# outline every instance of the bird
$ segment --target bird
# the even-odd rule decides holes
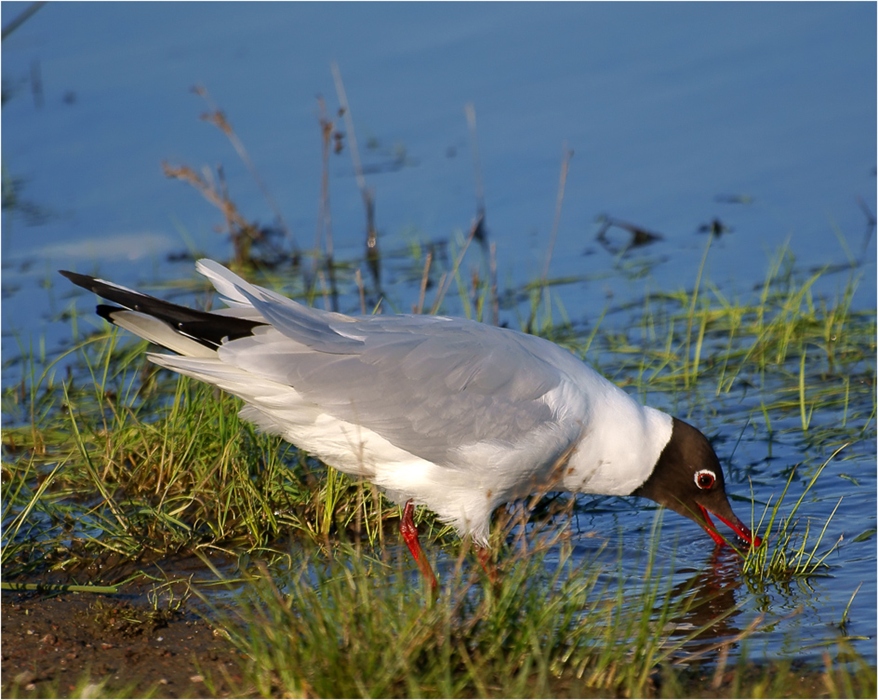
[[[62,270],[64,277],[112,303],[97,305],[98,316],[175,354],[147,352],[152,363],[217,387],[244,400],[239,416],[262,430],[280,437],[342,472],[371,482],[404,508],[399,531],[423,577],[435,591],[438,582],[421,545],[413,518],[414,506],[424,506],[475,543],[483,567],[488,558],[491,515],[501,505],[547,490],[600,495],[645,497],[696,522],[719,547],[729,542],[713,524],[713,515],[751,548],[762,542],[734,513],[726,495],[724,474],[715,450],[702,432],[681,419],[637,401],[567,349],[537,336],[462,318],[434,315],[349,315],[312,308],[247,281],[213,260],[197,260],[196,270],[210,281],[226,307],[212,312],[188,308],[95,277]]]

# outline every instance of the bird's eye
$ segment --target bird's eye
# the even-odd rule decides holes
[[[697,487],[702,490],[707,490],[712,488],[716,480],[716,474],[712,471],[707,469],[703,469],[696,472],[694,478]]]

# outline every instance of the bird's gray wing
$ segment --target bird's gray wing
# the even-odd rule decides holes
[[[399,447],[434,463],[452,466],[454,449],[484,441],[497,441],[515,445],[531,431],[553,420],[552,409],[543,399],[564,377],[552,361],[562,349],[538,338],[461,319],[418,316],[349,317],[308,308],[277,295],[264,296],[261,289],[252,287],[241,291],[271,326],[249,337],[235,340],[220,348],[221,359],[263,376],[289,385],[328,414],[372,430]]]

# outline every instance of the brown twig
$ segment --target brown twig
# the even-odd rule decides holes
[[[474,176],[477,208],[476,216],[471,225],[471,234],[483,247],[487,242],[487,232],[485,224],[485,198],[478,146],[475,109],[473,103],[466,103],[465,110],[470,135],[471,147],[473,156]]]
[[[551,261],[559,227],[570,161],[574,152],[564,143],[563,148],[563,153],[554,217],[540,284],[540,290],[546,304],[546,314],[550,312],[550,303],[549,296],[546,292],[548,285],[548,279]],[[533,309],[531,319],[528,323],[529,329],[534,321],[535,308]]]
[[[333,145],[332,141],[335,128],[334,123],[327,117],[325,103],[322,97],[318,95],[319,119],[321,133],[322,157],[321,196],[315,244],[315,250],[320,252],[321,244],[325,244],[325,266],[327,275],[329,279],[330,291],[331,311],[338,311],[338,293],[334,262],[334,248],[332,232],[329,181],[329,156]],[[316,271],[318,262],[315,255],[314,267]]]
[[[235,252],[235,262],[239,267],[249,262],[249,247],[256,233],[256,227],[242,216],[229,196],[221,168],[218,169],[218,183],[208,175],[200,175],[188,166],[172,166],[167,163],[162,163],[163,171],[166,177],[181,180],[191,185],[210,203],[219,209],[226,223]]]
[[[425,263],[420,286],[419,298],[418,303],[414,310],[416,314],[422,314],[425,300],[426,289],[427,289],[429,278],[429,273],[432,261],[433,254],[432,250],[429,250],[426,255]]]
[[[463,259],[474,237],[474,232],[471,231],[462,249],[455,260],[453,267],[450,273],[443,274],[438,292],[431,309],[431,314],[436,314],[452,281],[457,275]]]
[[[562,160],[554,218],[545,260],[542,278],[542,283],[545,287],[547,281],[554,247],[557,237],[565,192],[570,161],[573,155],[573,151],[567,147],[566,142],[563,146],[563,155]]]
[[[499,303],[497,275],[496,243],[491,242],[489,250],[489,259],[490,281],[491,286],[490,293],[492,308],[492,325],[499,326]]]
[[[337,63],[333,62],[331,68],[340,107],[340,111],[343,115],[350,145],[350,151],[358,186],[363,201],[366,214],[366,259],[376,287],[376,291],[380,291],[380,255],[378,245],[377,231],[374,224],[375,204],[373,190],[367,186],[359,154],[351,111],[347,99],[342,78]]]
[[[358,289],[361,313],[362,315],[366,315],[365,290],[361,272],[359,268],[355,270],[354,276],[356,285]]]
[[[297,247],[294,234],[286,222],[279,206],[259,174],[243,143],[237,135],[224,113],[213,101],[205,87],[196,85],[192,88],[192,92],[201,97],[207,102],[210,112],[201,115],[201,119],[216,126],[228,139],[256,183],[274,213],[279,225],[290,241],[294,251]]]

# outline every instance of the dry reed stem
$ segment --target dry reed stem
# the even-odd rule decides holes
[[[422,314],[425,300],[426,289],[429,281],[429,273],[433,256],[432,250],[429,250],[426,255],[425,263],[420,285],[418,303],[414,310],[415,314]]]
[[[192,88],[192,92],[201,97],[207,102],[210,111],[201,115],[201,119],[216,126],[228,139],[273,211],[279,225],[292,244],[294,249],[296,248],[295,237],[291,229],[286,222],[279,206],[264,181],[259,174],[243,143],[234,130],[223,111],[213,101],[206,88],[197,85]]]
[[[331,68],[341,111],[343,116],[349,139],[351,156],[358,185],[363,201],[366,214],[366,256],[376,287],[380,289],[380,271],[377,232],[374,222],[375,203],[373,190],[367,186],[360,158],[351,110],[348,103],[342,78],[337,63],[333,61]]]

